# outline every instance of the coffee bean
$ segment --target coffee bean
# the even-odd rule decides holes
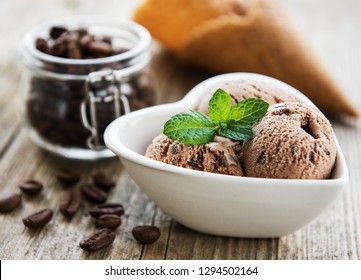
[[[23,193],[28,194],[26,195],[34,196],[40,193],[43,188],[43,184],[41,182],[34,180],[27,180],[23,182],[22,182],[19,187]]]
[[[87,50],[88,47],[91,41],[92,43],[94,40],[94,36],[89,34],[83,36],[82,37],[79,42],[80,45],[83,50]]]
[[[43,226],[47,224],[51,219],[53,215],[53,211],[50,209],[44,209],[40,211],[30,215],[27,218],[23,219],[23,223],[26,227],[33,228],[38,228]]]
[[[11,211],[21,205],[22,197],[21,199],[21,194],[17,193],[4,198],[0,199],[0,213],[6,213]]]
[[[120,226],[121,224],[121,219],[118,215],[110,214],[104,214],[106,215],[102,215],[97,218],[96,223],[97,227],[102,228],[107,228],[113,230]]]
[[[111,45],[105,42],[97,41],[92,41],[94,42],[90,42],[88,46],[88,51],[92,54],[97,54],[110,55],[112,54],[112,50]]]
[[[95,186],[95,185],[87,183],[83,183],[80,188],[82,192],[87,199],[92,202],[99,203],[103,203],[106,201],[107,197],[107,193],[100,189]]]
[[[82,37],[86,35],[87,35],[88,32],[87,29],[83,28],[80,28],[74,31],[78,33],[80,37]]]
[[[124,209],[122,204],[112,203],[106,203],[104,204],[96,205],[89,209],[89,214],[94,217],[96,218],[102,215],[107,214],[111,214],[121,216],[123,213],[124,215]]]
[[[42,38],[38,38],[37,40],[36,38],[35,45],[36,49],[44,53],[49,54],[50,52],[50,48],[46,40]]]
[[[75,191],[70,191],[65,193],[64,193],[60,200],[59,208],[61,213],[67,218],[71,218],[75,215],[79,208],[81,204],[81,198],[79,192]]]
[[[113,180],[109,177],[104,174],[104,173],[99,172],[93,175],[92,174],[93,183],[98,187],[106,191],[108,191],[115,186],[115,181]]]
[[[83,250],[88,251],[92,251],[106,247],[113,243],[113,242],[115,238],[115,233],[110,230],[105,228],[91,234],[79,243],[79,245]]]
[[[79,48],[77,43],[73,42],[70,42],[67,47],[67,54],[68,58],[76,59],[80,59],[82,58],[82,54],[80,48]]]
[[[58,39],[50,49],[50,54],[54,56],[61,57],[65,57],[66,55],[66,42],[63,41]]]
[[[109,36],[104,36],[102,39],[102,41],[110,45],[112,44],[112,38]]]
[[[68,30],[64,27],[60,26],[55,26],[50,29],[49,34],[52,39],[56,39],[65,32]]]
[[[57,179],[65,185],[68,186],[77,183],[80,179],[80,175],[77,173],[73,171],[66,169],[61,169],[57,171],[56,171],[55,175]]]
[[[149,225],[147,226],[138,226],[133,228],[132,233],[134,238],[140,243],[145,244],[149,244],[153,243],[158,240],[159,236],[160,238],[161,233],[158,227]]]

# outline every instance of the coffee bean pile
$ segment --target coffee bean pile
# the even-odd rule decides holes
[[[101,37],[90,34],[85,28],[70,31],[61,26],[53,26],[49,32],[49,38],[36,38],[35,45],[36,49],[42,52],[53,56],[74,59],[87,59],[102,58],[122,53],[128,50],[126,48],[116,49],[112,48],[112,38],[108,37]]]
[[[124,61],[117,59],[115,55],[127,52],[126,48],[114,47],[113,38],[106,36],[96,36],[90,33],[84,28],[70,30],[60,26],[54,26],[49,31],[48,38],[37,38],[34,43],[37,50],[48,55],[49,59],[41,58],[41,68],[47,71],[43,74],[33,74],[30,81],[30,88],[27,96],[26,107],[26,117],[32,129],[46,142],[64,147],[87,148],[86,142],[91,133],[83,125],[80,112],[81,103],[85,100],[88,94],[85,84],[85,79],[75,79],[81,75],[87,75],[92,72],[107,69],[119,70],[128,67],[130,60]],[[154,79],[149,69],[123,77],[120,83],[120,91],[128,100],[131,111],[154,105],[155,101],[155,90]],[[97,117],[98,135],[98,142],[104,145],[103,134],[106,128],[117,116],[115,112],[113,102],[101,102],[96,104],[95,109]],[[105,78],[88,85],[95,96],[103,99],[113,95],[114,89],[114,83]],[[49,76],[45,73],[55,73],[76,75],[63,79]],[[70,58],[85,62],[90,59],[95,59],[93,63],[74,64]],[[114,62],[103,63],[101,58],[114,56]],[[62,64],[54,60],[50,60],[55,57],[65,59]],[[120,110],[121,115],[125,113],[125,108],[122,103]],[[91,121],[89,107],[87,110],[88,120]]]
[[[66,189],[59,200],[59,211],[66,219],[70,220],[75,216],[83,202],[83,198],[92,203],[96,203],[89,208],[88,212],[95,221],[95,224],[100,230],[93,232],[80,242],[79,247],[86,251],[92,251],[107,247],[112,244],[116,236],[115,230],[120,226],[122,222],[121,217],[124,213],[124,208],[122,204],[118,203],[106,203],[108,192],[115,187],[116,183],[112,178],[101,172],[93,173],[91,182],[77,184],[81,181],[81,175],[71,170],[65,169],[59,169],[54,175],[62,186]],[[159,228],[149,225],[133,227],[132,233],[135,240],[142,244],[151,244],[158,240],[161,234]],[[31,214],[23,219],[23,223],[26,227],[34,229],[43,227],[50,222],[54,214],[54,210],[46,208]],[[15,193],[11,195],[0,199],[0,213],[8,213],[21,206],[22,202],[22,194],[20,193]],[[27,196],[35,196],[40,194],[44,187],[41,182],[31,179],[21,183],[19,187],[23,194]]]

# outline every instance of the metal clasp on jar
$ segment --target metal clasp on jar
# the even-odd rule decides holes
[[[86,144],[88,148],[98,150],[106,148],[101,137],[102,137],[102,131],[110,122],[110,121],[122,115],[130,112],[130,107],[129,102],[126,96],[122,94],[120,89],[121,83],[121,79],[117,77],[114,70],[105,70],[103,71],[93,72],[89,74],[85,82],[85,91],[87,95],[81,104],[81,117],[84,127],[89,130],[91,134],[88,138]],[[105,108],[110,108],[109,103],[113,103],[114,112],[113,117],[104,123],[99,122],[100,117],[98,107],[108,104]],[[87,109],[89,105],[89,111]],[[88,116],[90,117],[90,122],[88,117]]]

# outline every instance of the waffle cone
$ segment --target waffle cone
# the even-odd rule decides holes
[[[138,7],[133,16],[133,20],[145,26],[151,33],[153,37],[157,39],[168,48],[176,52],[179,52],[184,42],[189,36],[190,33],[201,24],[225,14],[243,14],[244,10],[242,5],[237,3],[233,0],[150,0],[146,0]]]
[[[247,4],[243,10],[235,4],[237,0],[227,1],[227,5],[221,7],[219,1],[211,0],[204,1],[194,0],[147,0],[147,9],[140,8],[136,14],[135,19],[149,29],[153,36],[184,59],[194,64],[217,73],[232,72],[254,72],[274,77],[295,87],[311,99],[322,111],[334,114],[344,114],[357,117],[359,114],[340,89],[310,49],[299,36],[297,31],[292,25],[289,17],[275,0],[256,0],[242,1]],[[163,15],[168,14],[172,16],[169,23],[165,18],[161,19],[162,23],[151,20],[151,18],[160,18],[158,8],[153,6],[162,3],[168,3],[162,12]],[[196,16],[198,10],[202,5],[206,7],[203,12]],[[184,26],[184,20],[189,24]]]

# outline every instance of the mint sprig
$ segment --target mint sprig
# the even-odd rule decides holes
[[[195,145],[206,143],[212,141],[216,133],[216,126],[212,120],[208,117],[197,111],[190,110],[190,111],[180,113],[174,116],[169,120],[165,124],[163,133],[171,139],[176,140],[183,143]]]
[[[232,99],[230,95],[222,89],[218,89],[213,95],[209,103],[209,117],[199,112],[191,110],[174,115],[171,119],[166,122],[164,126],[163,133],[171,139],[183,143],[195,145],[204,144],[212,141],[216,134],[226,137],[233,140],[247,140],[253,138],[253,133],[252,129],[253,125],[263,118],[267,111],[269,104],[261,99],[251,98],[244,100],[233,106],[232,105]]]

